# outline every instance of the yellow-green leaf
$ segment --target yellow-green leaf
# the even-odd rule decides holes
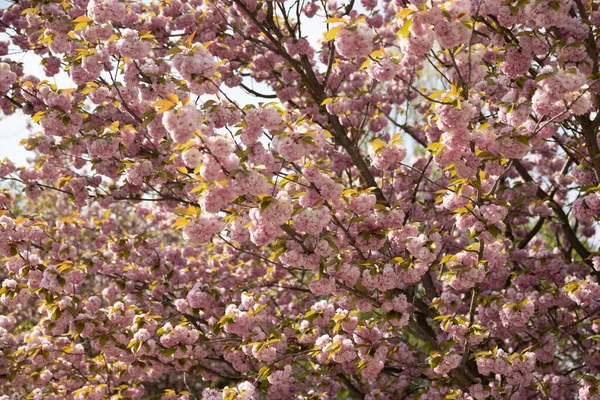
[[[33,123],[34,122],[38,123],[45,114],[45,111],[40,111],[38,112],[32,116]]]
[[[74,28],[74,31],[77,31],[82,29],[86,27],[87,27],[88,23],[86,22],[83,22],[76,24]]]
[[[370,57],[377,58],[383,57],[385,53],[385,51],[383,47],[380,47],[380,49],[373,51],[370,55]]]
[[[404,8],[403,10],[396,14],[396,17],[401,19],[405,18],[415,12],[413,9],[408,8]]]
[[[373,150],[378,150],[384,147],[385,146],[385,142],[380,139],[376,139],[371,142],[371,146],[375,149]]]
[[[153,39],[154,37],[155,36],[151,34],[150,31],[144,30],[145,31],[140,31],[139,34],[140,39]]]
[[[177,229],[181,229],[187,225],[190,221],[191,220],[186,217],[180,217],[175,221],[174,226]]]
[[[167,96],[172,102],[176,104],[179,103],[179,99],[177,95],[173,94],[168,94],[168,96]]]
[[[438,90],[434,92],[430,94],[429,93],[429,97],[434,99],[438,97],[447,91],[444,90]]]
[[[398,32],[399,35],[405,38],[406,38],[409,36],[410,32],[410,28],[412,24],[413,21],[411,20],[407,20],[403,25],[401,29]]]
[[[343,23],[347,21],[343,18],[329,18],[324,21],[327,23]]]
[[[163,99],[156,101],[154,104],[155,107],[158,107],[157,113],[163,113],[175,107],[176,103],[174,103],[170,100]]]
[[[86,16],[79,16],[72,21],[76,23],[87,22],[85,23],[93,21],[92,20],[92,19]]]
[[[335,39],[339,33],[343,26],[338,26],[336,27],[335,27],[326,32],[324,37],[326,41],[330,41]]]
[[[431,151],[431,150],[435,150],[443,148],[445,146],[443,143],[437,142],[433,142],[435,143],[432,143],[428,146],[427,146],[426,150]]]

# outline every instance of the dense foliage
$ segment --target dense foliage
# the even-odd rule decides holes
[[[399,0],[323,1],[191,0],[131,1],[103,0],[19,0],[0,12],[0,104],[3,114],[25,113],[40,130],[23,141],[35,159],[29,167],[2,161],[0,204],[0,399],[119,399],[123,398],[214,399],[600,399],[600,258],[594,245],[600,212],[599,85],[600,8],[595,0]],[[19,58],[23,51],[39,55],[45,76],[26,75]],[[256,99],[248,105],[235,100],[243,91]],[[52,83],[60,75],[69,74],[70,86]]]

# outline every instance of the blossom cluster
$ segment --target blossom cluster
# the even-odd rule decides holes
[[[596,244],[600,204],[600,168],[598,58],[600,15],[597,2],[568,1],[319,1],[191,0],[150,1],[86,0],[51,2],[20,0],[0,10],[0,108],[3,115],[24,114],[35,128],[22,142],[32,158],[28,166],[0,160],[0,399],[101,399],[105,398],[220,399],[472,399],[597,398],[600,388],[599,254]],[[39,59],[43,68],[34,71],[21,61],[22,53]]]

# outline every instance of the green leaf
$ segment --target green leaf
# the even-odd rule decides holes
[[[529,137],[528,137],[524,135],[520,135],[515,137],[515,139],[519,142],[525,145],[529,145],[530,140]]]
[[[156,114],[153,113],[149,115],[143,120],[141,127],[142,125],[142,128],[146,128],[154,119],[156,115]]]
[[[308,136],[303,136],[301,139],[303,142],[308,144],[315,145],[314,139],[312,137]]]
[[[456,255],[450,254],[445,256],[440,260],[440,264],[445,264],[456,259]]]
[[[166,349],[164,354],[165,354],[166,357],[170,357],[171,356],[175,353],[176,349],[176,347],[173,347]]]
[[[263,211],[271,204],[274,199],[272,196],[267,196],[263,198],[260,203],[260,209]]]
[[[539,82],[552,76],[555,75],[556,72],[554,71],[552,72],[542,74],[538,74],[535,79],[536,82]]]
[[[269,377],[273,371],[273,367],[271,366],[265,366],[261,367],[258,373],[257,379],[259,380],[263,380]]]

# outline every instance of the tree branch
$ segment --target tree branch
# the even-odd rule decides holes
[[[558,219],[563,229],[563,233],[573,248],[583,260],[587,264],[591,266],[591,260],[588,260],[590,253],[578,238],[575,232],[571,226],[567,216],[561,206],[542,189],[538,186],[536,193],[537,197],[548,202]],[[513,165],[524,181],[529,182],[535,182],[529,174],[526,168],[521,163],[519,160],[513,159]],[[596,276],[600,278],[600,274],[594,270]]]

